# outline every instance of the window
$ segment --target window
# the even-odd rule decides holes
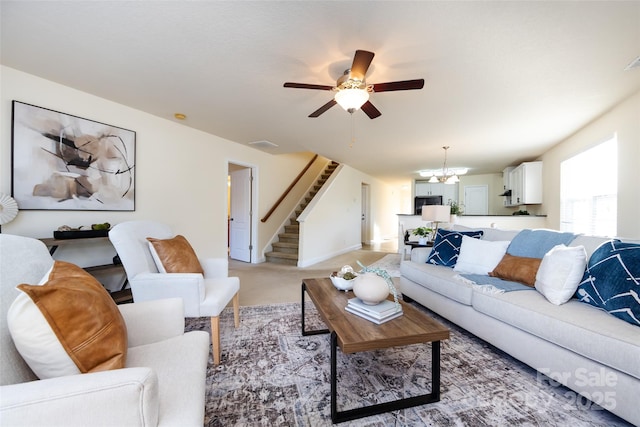
[[[617,156],[617,136],[573,157],[561,162],[561,183],[560,230],[590,235],[614,237],[617,233],[617,177],[618,173]]]

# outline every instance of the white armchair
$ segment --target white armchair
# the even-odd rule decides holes
[[[0,374],[0,425],[5,426],[117,426],[202,426],[204,419],[205,386],[209,349],[208,335],[201,331],[184,333],[184,315],[182,299],[171,299],[118,306],[126,324],[128,337],[126,368],[38,380],[17,351],[7,327],[7,311],[19,292],[16,287],[20,283],[37,284],[52,266],[53,261],[45,245],[38,240],[19,236],[0,234],[0,337],[1,341]]]
[[[184,299],[185,317],[211,317],[211,338],[215,365],[219,365],[221,352],[220,339],[219,315],[232,300],[233,304],[235,325],[239,327],[239,279],[235,277],[228,277],[228,259],[222,258],[198,259],[205,274],[193,273],[160,273],[151,254],[147,238],[168,239],[176,237],[169,226],[155,221],[129,221],[115,225],[109,233],[109,237],[119,256],[127,275],[131,288],[134,302],[146,301],[164,298],[178,297]]]

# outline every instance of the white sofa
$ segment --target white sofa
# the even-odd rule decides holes
[[[453,268],[425,263],[432,248],[415,248],[411,254],[411,259],[401,261],[400,289],[406,300],[414,300],[491,344],[631,423],[640,425],[640,328],[615,317],[604,311],[573,299],[559,306],[549,303],[541,293],[531,290],[497,293],[489,293],[461,279]],[[569,246],[584,245],[588,258],[605,239],[578,235]],[[482,228],[484,232],[482,239],[496,241],[511,240],[519,232]]]
[[[0,376],[0,426],[203,426],[206,371],[209,356],[209,333],[201,331],[184,333],[184,310],[182,300],[178,298],[118,306],[126,324],[128,339],[128,350],[125,369],[121,369],[38,380],[17,351],[7,327],[7,311],[19,292],[15,287],[20,283],[37,284],[54,263],[44,244],[38,240],[24,237],[0,234],[0,284],[1,298],[0,337],[1,341]]]

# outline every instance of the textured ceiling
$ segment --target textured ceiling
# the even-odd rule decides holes
[[[443,145],[449,145],[449,165],[472,167],[471,173],[500,172],[505,166],[534,158],[640,89],[640,68],[625,72],[623,68],[640,55],[640,2],[588,1],[369,2],[203,1],[67,2],[1,1],[1,64],[172,120],[176,111],[189,116],[183,124],[241,143],[267,139],[280,147],[263,150],[274,154],[310,150],[391,182],[415,178],[419,169],[442,167]],[[332,92],[282,88],[285,81],[331,85],[349,67],[357,48],[377,53],[367,75],[367,83],[425,78],[425,89],[400,92],[373,93],[370,100],[383,114],[373,121],[360,111],[351,116],[337,105],[316,119],[306,117],[332,98]]]

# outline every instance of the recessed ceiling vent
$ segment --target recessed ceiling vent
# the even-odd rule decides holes
[[[640,68],[640,56],[639,56],[630,63],[625,69],[625,71],[628,71],[635,68]]]
[[[265,140],[263,140],[259,141],[249,142],[249,143],[252,147],[261,149],[276,148],[278,147],[278,145],[269,141]]]

